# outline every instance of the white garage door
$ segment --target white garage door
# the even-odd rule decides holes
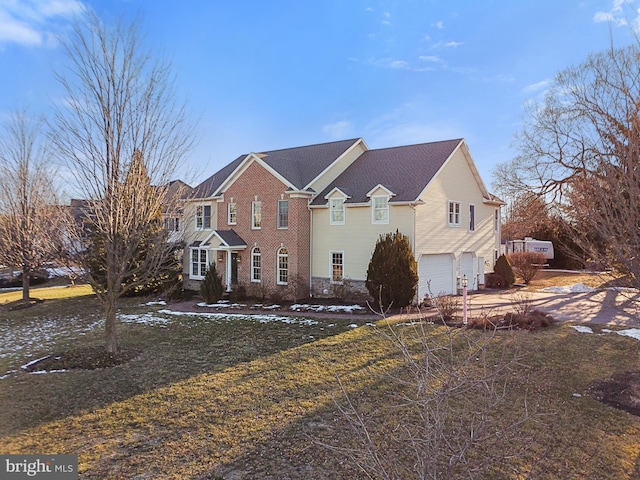
[[[419,284],[419,298],[422,299],[427,295],[436,296],[443,294],[455,294],[455,275],[453,255],[449,254],[430,254],[421,256],[418,264]]]

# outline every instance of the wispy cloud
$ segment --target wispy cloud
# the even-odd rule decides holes
[[[545,90],[548,88],[552,81],[551,79],[545,79],[541,81],[533,84],[527,85],[527,86],[523,88],[524,93],[529,94],[534,94]]]
[[[611,7],[608,11],[597,11],[594,15],[593,19],[594,23],[601,23],[603,22],[610,23],[617,26],[627,26],[630,22],[637,32],[640,25],[640,9],[634,8],[635,0],[612,0]]]
[[[86,10],[85,5],[78,0],[0,0],[0,46],[11,43],[26,46],[49,46],[55,43],[55,37],[58,21],[62,19],[68,19]]]
[[[332,140],[341,139],[352,136],[353,129],[353,125],[350,121],[344,120],[322,126],[323,133],[328,136]]]
[[[438,29],[444,29],[444,23],[441,21],[439,21],[434,24],[433,25]]]

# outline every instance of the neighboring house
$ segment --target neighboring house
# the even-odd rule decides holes
[[[189,198],[193,193],[193,188],[181,180],[173,180],[167,185],[165,194],[166,198],[165,207],[162,212],[163,226],[168,232],[168,241],[174,243],[178,243],[184,241],[184,226],[183,221],[184,213],[183,208],[185,199]]]
[[[470,289],[476,289],[483,284],[485,271],[492,271],[500,244],[500,207],[504,203],[487,192],[463,139],[383,149],[370,150],[361,138],[316,145],[243,155],[197,186],[185,207],[185,243],[184,272],[186,288],[197,289],[210,263],[214,262],[229,292],[237,284],[255,292],[276,297],[329,296],[339,294],[366,295],[364,284],[369,260],[379,236],[398,230],[410,239],[419,267],[419,298],[428,294],[455,293],[462,277],[466,276]]]

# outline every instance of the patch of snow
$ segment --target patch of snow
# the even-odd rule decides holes
[[[632,329],[621,330],[616,332],[617,334],[633,338],[637,340],[640,340],[640,329],[636,328],[630,328]]]
[[[347,326],[347,328],[351,328],[354,329],[360,327],[356,324],[351,324]]]
[[[541,290],[547,292],[563,294],[576,293],[587,293],[594,292],[597,290],[582,283],[577,283],[577,284],[562,286],[557,286],[547,287]]]
[[[345,313],[351,313],[357,310],[362,310],[365,308],[359,305],[329,305],[327,306],[315,304],[314,305],[306,304],[294,304],[289,307],[290,310],[295,311],[306,311],[321,312],[326,311],[332,313],[336,313],[340,312]]]
[[[209,304],[205,302],[201,302],[197,304],[198,307],[215,308],[246,308],[247,306],[246,304],[242,304],[234,303],[232,304],[227,301],[220,301],[220,302]]]
[[[591,327],[580,325],[576,325],[571,327],[575,329],[575,330],[581,333],[590,333],[590,334],[594,333]]]
[[[166,306],[166,301],[150,301],[143,305],[148,306],[153,306],[155,305]]]
[[[123,323],[136,324],[140,324],[154,326],[158,326],[166,328],[171,322],[171,320],[153,315],[153,313],[146,313],[142,314],[122,314],[118,315],[118,319]]]
[[[89,323],[76,317],[67,317],[63,318],[34,318],[27,322],[14,326],[8,324],[0,323],[0,358],[5,358],[16,355],[23,356],[30,356],[34,352],[45,350],[50,346],[66,339],[73,339],[92,332],[105,323],[101,320],[94,321]]]
[[[62,369],[58,370],[46,370],[29,372],[29,374],[35,375],[36,374],[41,374],[56,373],[60,373],[67,372],[67,370],[65,369]]]
[[[280,322],[290,324],[313,325],[317,325],[319,322],[315,320],[288,316],[281,316],[273,314],[251,314],[229,313],[201,312],[181,312],[165,309],[160,311],[157,313],[176,316],[184,316],[218,320],[226,321],[239,320],[248,320],[257,321],[261,323],[276,322]]]
[[[47,355],[34,360],[33,360],[21,366],[22,369],[26,369],[35,364],[43,360],[50,358],[51,355]]]

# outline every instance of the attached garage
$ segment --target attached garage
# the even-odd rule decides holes
[[[419,283],[418,288],[418,293],[420,300],[427,296],[437,296],[443,294],[456,294],[454,256],[451,254],[425,254],[420,257],[418,264]]]

